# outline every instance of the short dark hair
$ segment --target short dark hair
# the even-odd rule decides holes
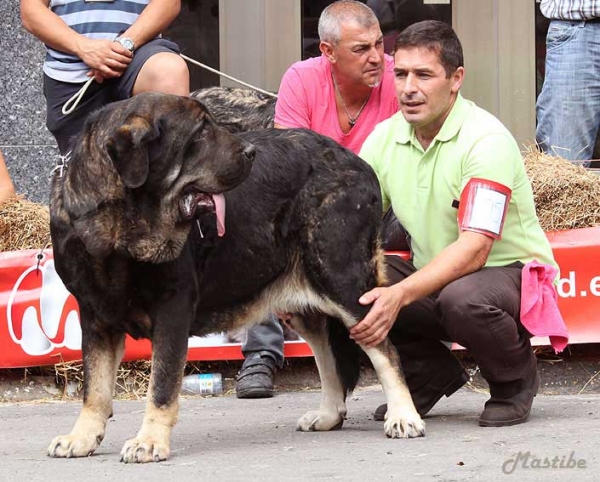
[[[427,20],[410,25],[397,36],[395,40],[395,51],[408,48],[425,48],[438,54],[441,64],[444,68],[448,79],[455,72],[458,67],[464,67],[464,62],[462,46],[454,30],[447,23],[435,20]]]

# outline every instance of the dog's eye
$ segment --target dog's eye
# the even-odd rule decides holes
[[[187,144],[185,150],[185,155],[192,155],[201,148],[202,145],[205,144],[205,117],[203,116],[199,121],[193,128],[190,136],[188,139]]]

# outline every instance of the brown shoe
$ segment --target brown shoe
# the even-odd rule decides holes
[[[447,374],[441,371],[439,376],[434,377],[431,382],[411,394],[416,409],[420,416],[424,417],[445,394],[447,398],[461,388],[470,378],[467,372],[461,367],[457,375],[449,382],[440,382],[438,379],[445,375],[447,381]],[[387,410],[387,404],[381,404],[375,411],[373,415],[375,421],[384,421]]]
[[[522,388],[515,394],[508,397],[504,396],[510,384],[496,384],[490,383],[490,399],[485,403],[485,407],[479,419],[479,425],[483,427],[497,427],[510,426],[523,423],[528,420],[534,398],[538,392],[540,381],[537,367],[534,368],[531,374],[520,382]]]

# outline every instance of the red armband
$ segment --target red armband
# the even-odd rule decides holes
[[[508,187],[493,181],[476,178],[471,178],[461,193],[458,214],[458,222],[460,230],[474,231],[496,239],[500,239],[512,192]]]

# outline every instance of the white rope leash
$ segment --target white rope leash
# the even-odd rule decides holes
[[[201,67],[211,72],[219,75],[235,82],[239,84],[264,94],[272,97],[277,98],[276,94],[263,90],[257,87],[242,81],[224,73],[210,67],[202,63],[188,57],[180,53],[180,55],[183,59],[191,63]]]
[[[62,110],[63,115],[67,115],[74,111],[83,96],[88,88],[92,81],[94,81],[94,77],[90,77],[78,92],[74,95],[63,105]]]
[[[278,98],[276,94],[264,90],[240,80],[208,66],[202,63],[188,57],[180,53],[180,55],[183,59],[204,69],[244,86],[274,98]],[[63,105],[62,110],[63,115],[68,115],[75,110],[92,81],[94,81],[94,77],[90,77],[79,91],[75,94]]]

